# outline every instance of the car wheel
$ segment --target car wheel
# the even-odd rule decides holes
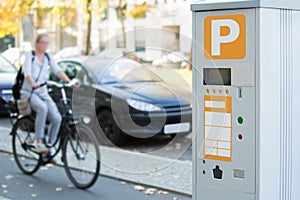
[[[112,111],[106,110],[104,110],[99,113],[97,117],[98,119],[99,124],[102,130],[101,132],[102,136],[100,140],[103,139],[103,140],[99,142],[103,142],[105,144],[110,144],[112,143],[116,145],[120,145],[124,143],[124,137],[121,130],[120,129],[117,125],[115,121],[111,112]]]

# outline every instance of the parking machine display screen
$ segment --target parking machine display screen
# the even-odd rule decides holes
[[[231,68],[204,68],[203,71],[203,85],[231,85]]]

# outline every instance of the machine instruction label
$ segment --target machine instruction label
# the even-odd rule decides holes
[[[232,96],[204,96],[204,140],[204,158],[209,159],[216,160],[220,160],[230,162],[232,161]]]

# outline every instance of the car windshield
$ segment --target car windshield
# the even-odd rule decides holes
[[[125,59],[121,59],[116,61],[115,61],[107,67],[102,76],[101,80],[99,80],[100,84],[104,84],[128,82],[155,82],[160,81],[160,78],[157,76],[146,67],[134,61],[129,60]]]
[[[0,73],[12,73],[16,72],[16,69],[6,60],[2,57],[0,57]]]

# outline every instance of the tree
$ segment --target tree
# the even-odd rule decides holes
[[[119,2],[116,8],[117,17],[120,21],[122,30],[122,35],[124,44],[126,47],[126,40],[125,25],[124,20],[125,22],[126,17],[131,17],[134,19],[144,18],[146,17],[146,13],[149,9],[149,8],[153,6],[147,5],[145,1],[141,4],[134,4],[134,7],[130,10],[127,9],[127,1],[125,0],[119,0]]]
[[[86,34],[85,43],[84,54],[87,55],[88,55],[90,51],[91,39],[92,21],[93,15],[99,16],[99,21],[103,19],[104,18],[106,18],[102,16],[105,15],[108,4],[107,0],[82,0],[84,10],[85,18],[87,23],[87,27]]]
[[[46,0],[40,0],[38,1],[36,0],[32,9],[35,11],[36,15],[35,28],[38,29],[48,29],[49,23],[56,25],[56,37],[57,35],[56,42],[58,47],[61,48],[63,47],[63,36],[64,32],[63,31],[65,27],[72,27],[77,26],[77,22],[76,24],[77,19],[76,0],[57,0],[54,2],[50,2]],[[51,20],[48,19],[50,18]]]
[[[145,18],[146,16],[147,11],[152,7],[154,7],[145,3],[147,2],[143,2],[142,4],[134,4],[134,6],[131,10],[127,10],[126,13],[126,15],[132,17],[134,19],[136,19]]]
[[[3,37],[10,34],[15,34],[19,33],[20,29],[21,21],[22,16],[26,15],[27,13],[31,8],[31,7],[34,2],[34,0],[2,0],[0,6],[0,21],[1,19],[0,28],[0,37]]]
[[[126,39],[125,28],[125,24],[124,22],[126,17],[125,12],[126,14],[126,9],[127,5],[126,0],[119,0],[119,2],[116,8],[117,17],[120,21],[121,24],[122,34],[124,46],[126,46]]]

